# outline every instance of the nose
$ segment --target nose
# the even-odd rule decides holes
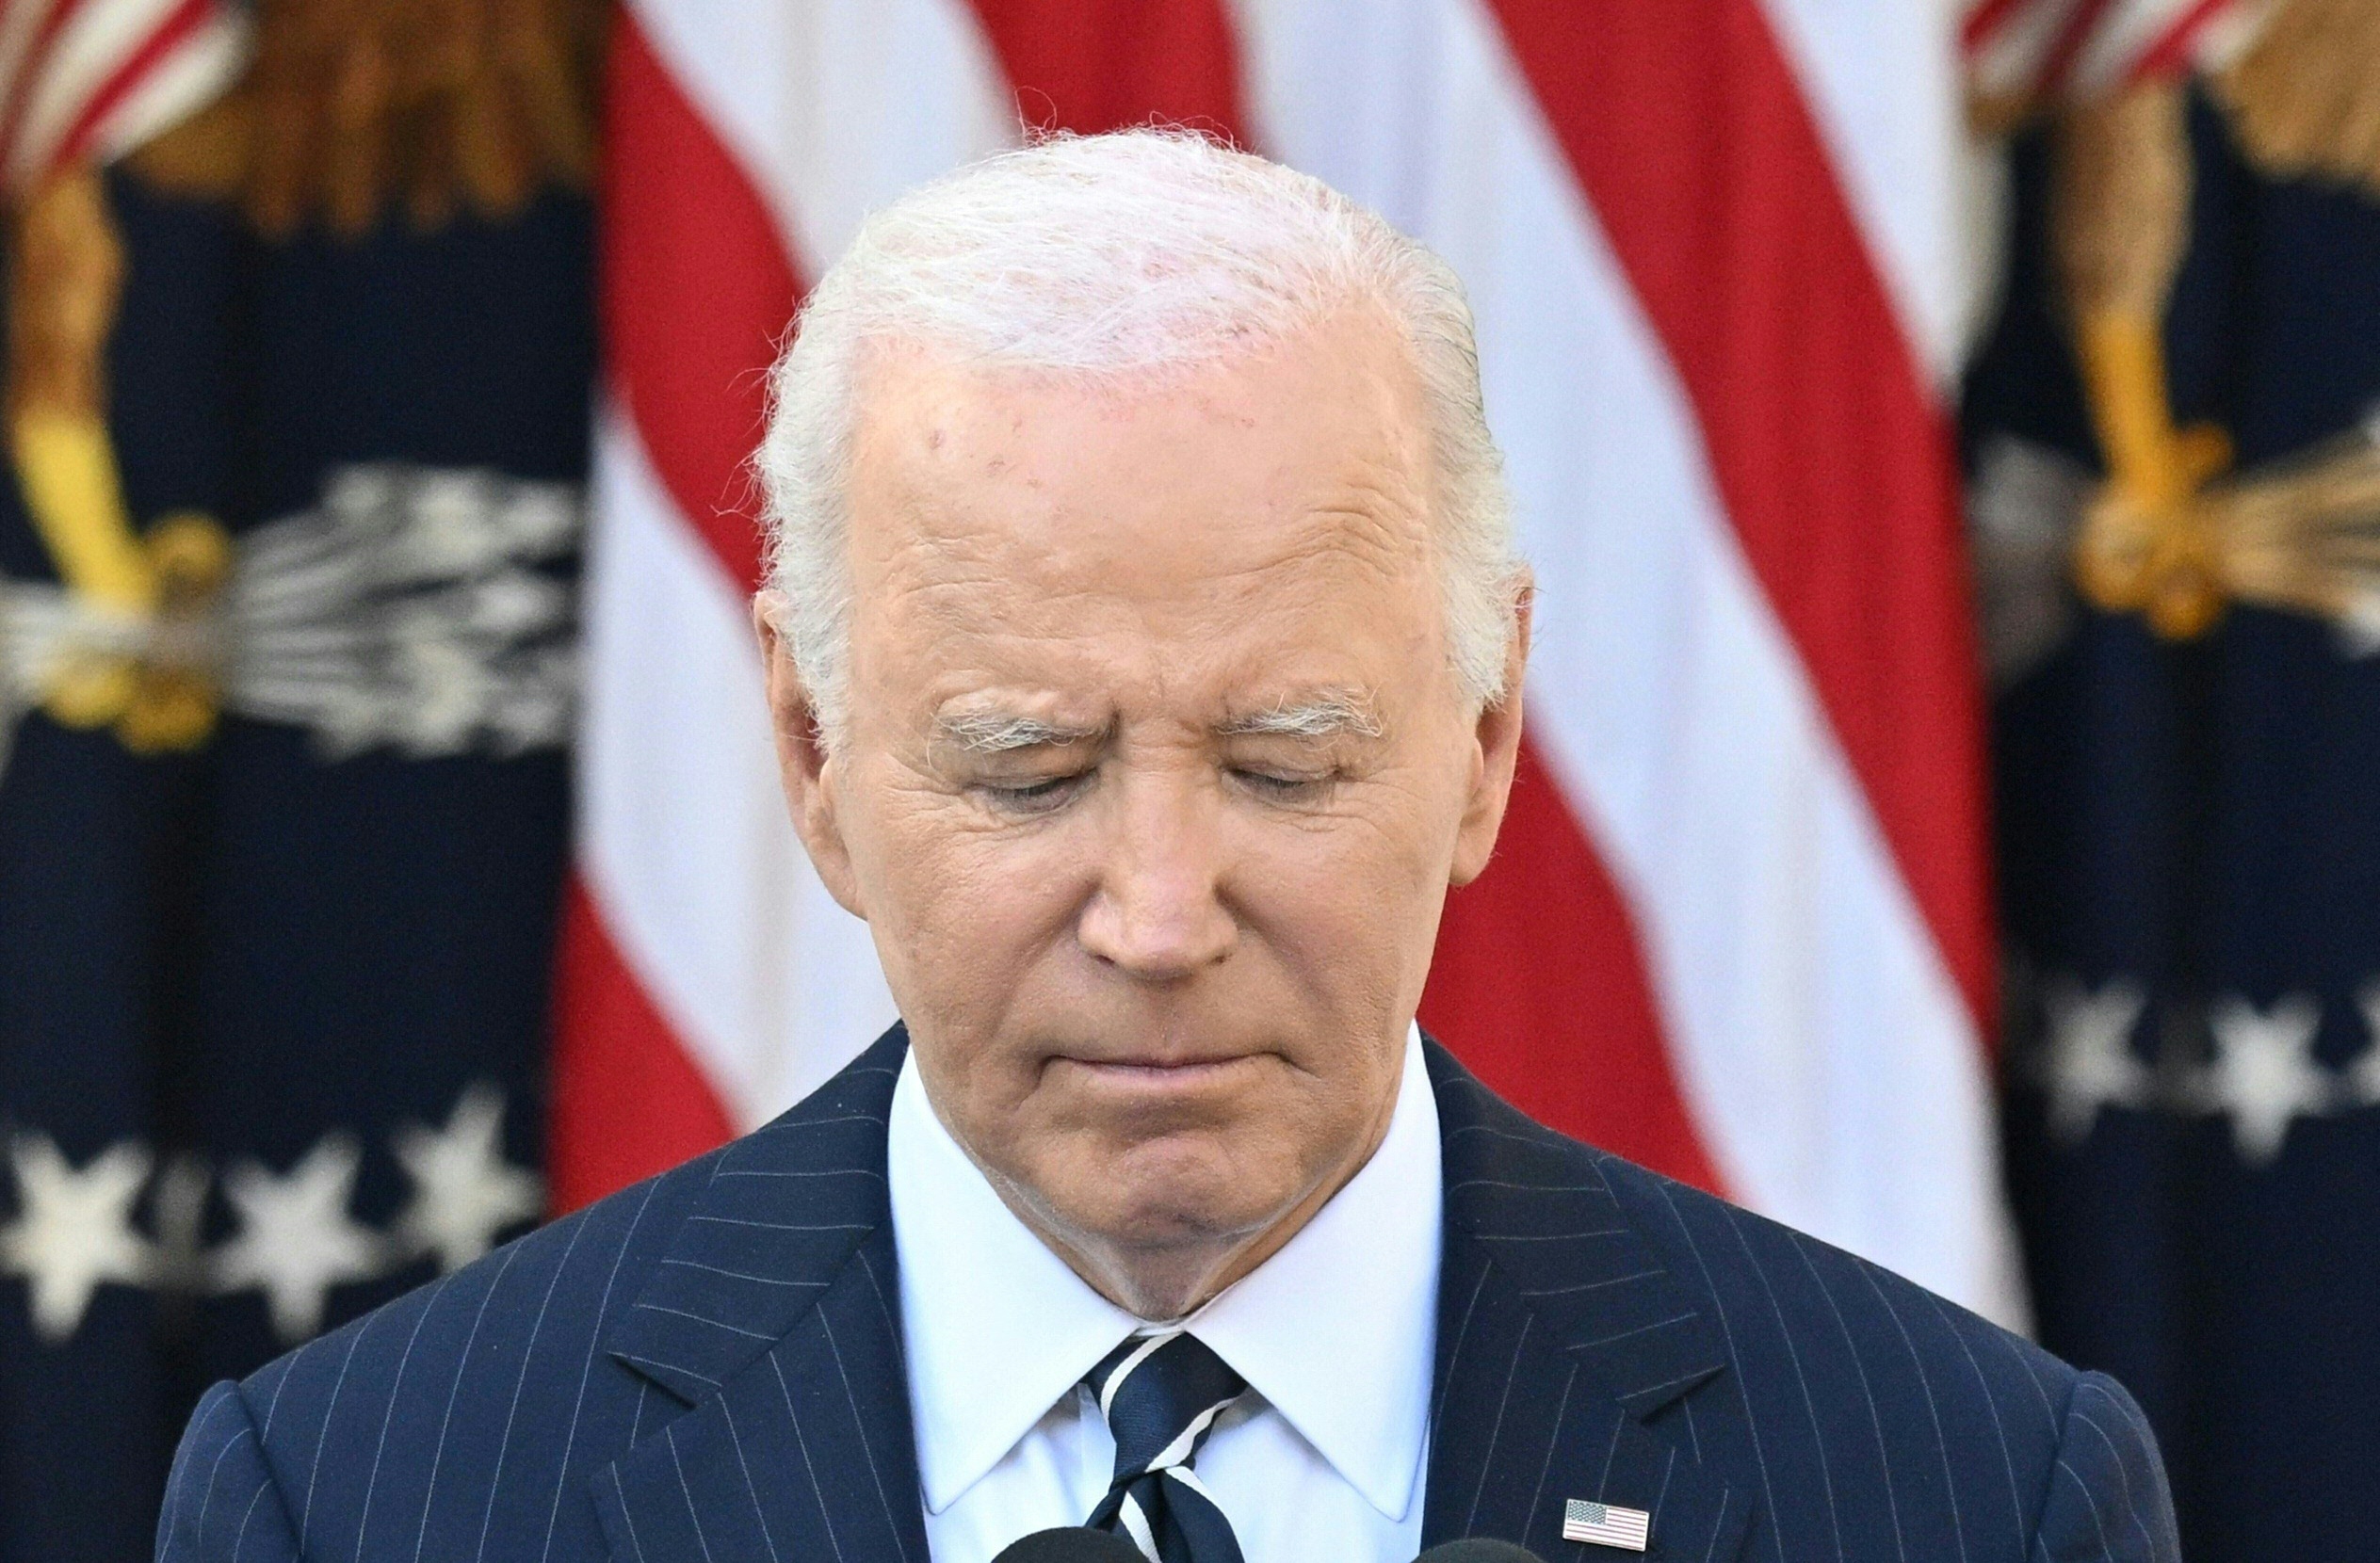
[[[1222,852],[1216,799],[1189,776],[1141,776],[1126,779],[1118,789],[1119,805],[1109,817],[1099,880],[1079,919],[1078,939],[1092,956],[1138,980],[1158,982],[1182,979],[1228,958],[1238,943],[1238,922],[1222,895]]]

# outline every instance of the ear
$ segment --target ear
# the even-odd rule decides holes
[[[753,621],[764,659],[766,684],[781,780],[794,827],[823,883],[838,905],[865,919],[837,803],[836,768],[826,747],[810,695],[795,665],[781,627],[785,603],[781,593],[763,589],[753,600]]]
[[[1514,629],[1507,650],[1502,698],[1480,711],[1475,729],[1476,759],[1449,874],[1450,884],[1466,885],[1483,872],[1491,857],[1504,814],[1514,775],[1523,723],[1524,681],[1531,631],[1533,579],[1525,575],[1517,588]]]

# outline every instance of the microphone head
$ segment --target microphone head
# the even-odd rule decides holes
[[[993,1563],[1147,1563],[1136,1545],[1125,1538],[1101,1530],[1077,1526],[1052,1528],[1030,1534],[1009,1544],[995,1558]],[[1476,1563],[1498,1563],[1483,1557]]]
[[[1535,1554],[1511,1541],[1493,1538],[1467,1538],[1441,1543],[1426,1550],[1416,1559],[1416,1563],[1542,1563]]]

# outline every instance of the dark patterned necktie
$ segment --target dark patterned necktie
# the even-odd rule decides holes
[[[1152,1563],[1242,1563],[1242,1555],[1228,1521],[1194,1475],[1192,1465],[1218,1415],[1246,1390],[1245,1381],[1207,1346],[1184,1331],[1127,1339],[1084,1377],[1115,1437],[1116,1456],[1111,1487],[1086,1523],[1129,1539]]]

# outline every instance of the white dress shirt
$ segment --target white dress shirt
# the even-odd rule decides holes
[[[1398,1100],[1384,1141],[1357,1174],[1275,1254],[1193,1315],[1189,1328],[1248,1381],[1252,1391],[1218,1422],[1194,1469],[1230,1520],[1248,1563],[1303,1563],[1310,1558],[1410,1563],[1419,1546],[1440,1252],[1442,1195],[1437,1116],[1417,1029],[1409,1037]],[[1109,1489],[1114,1442],[1079,1378],[1142,1322],[1099,1296],[1014,1217],[931,1111],[912,1056],[896,1085],[888,1130],[889,1193],[899,1261],[901,1318],[928,1539],[934,1563],[987,1563],[1021,1535],[1082,1523]]]

